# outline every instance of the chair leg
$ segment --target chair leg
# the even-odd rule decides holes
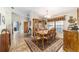
[[[44,37],[42,40],[42,49],[44,49]]]
[[[48,43],[48,38],[47,40],[47,45]]]
[[[36,40],[36,43],[38,47],[38,40]]]

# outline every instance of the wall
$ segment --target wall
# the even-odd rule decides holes
[[[5,8],[1,7],[0,10],[1,16],[4,16],[5,18],[5,23],[8,24],[6,25],[11,24],[11,9],[7,7],[3,7]]]
[[[17,14],[18,17],[17,18],[15,18],[15,22],[16,20],[20,22],[18,23],[22,23],[20,25],[19,32],[22,33],[24,32],[24,23],[23,25],[24,20],[26,17],[27,13],[23,13],[22,11],[16,9],[16,8],[11,11],[16,14],[15,16],[16,17]],[[14,20],[13,17],[12,19]]]
[[[68,21],[69,20],[69,16],[74,16],[72,17],[77,19],[77,8],[72,8],[74,9],[71,9],[67,11],[65,11],[54,16],[54,17],[57,16],[66,15],[64,23],[64,28],[66,31],[69,24]]]
[[[74,16],[72,17],[77,19],[77,8],[73,8],[73,9],[66,11],[65,11],[54,16],[54,17],[64,15],[66,15],[63,28],[65,29],[63,30],[67,30],[69,25],[68,20],[69,20],[69,16]],[[61,33],[56,33],[59,35],[56,35],[63,38],[63,34],[62,36]]]
[[[20,11],[15,9],[11,9],[10,7],[0,7],[0,12],[2,17],[3,15],[5,18],[5,25],[1,24],[3,25],[0,25],[0,32],[1,34],[1,30],[7,26],[7,27],[11,34],[11,40],[13,38],[12,31],[12,22],[14,19],[15,18],[12,19],[12,13],[14,13],[18,15],[20,17],[18,18],[17,19],[18,20],[22,23],[21,25],[21,29],[20,32],[23,32],[23,25],[22,27],[23,23],[24,19],[26,16],[26,14],[25,14]],[[16,19],[15,19],[15,20],[16,20]]]
[[[0,10],[1,16],[1,20],[3,15],[5,18],[5,24],[4,24],[1,22],[0,28],[1,26],[0,30],[4,29],[3,28],[10,25],[11,23],[11,9],[7,7],[1,7]],[[0,32],[1,34],[1,31]]]

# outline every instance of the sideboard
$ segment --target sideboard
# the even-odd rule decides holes
[[[79,32],[78,31],[74,31],[70,30],[72,31],[68,30],[64,30],[64,48],[63,46],[64,50],[64,51],[71,52],[79,52]]]
[[[0,34],[0,52],[8,52],[10,47],[10,33],[4,33]]]

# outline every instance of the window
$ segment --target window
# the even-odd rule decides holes
[[[63,21],[57,21],[56,24],[56,31],[60,33],[63,33]]]
[[[48,22],[48,29],[51,30],[49,29],[54,28],[54,22]]]

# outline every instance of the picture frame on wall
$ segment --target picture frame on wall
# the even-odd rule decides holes
[[[6,17],[2,16],[2,23],[5,24],[5,18]]]

